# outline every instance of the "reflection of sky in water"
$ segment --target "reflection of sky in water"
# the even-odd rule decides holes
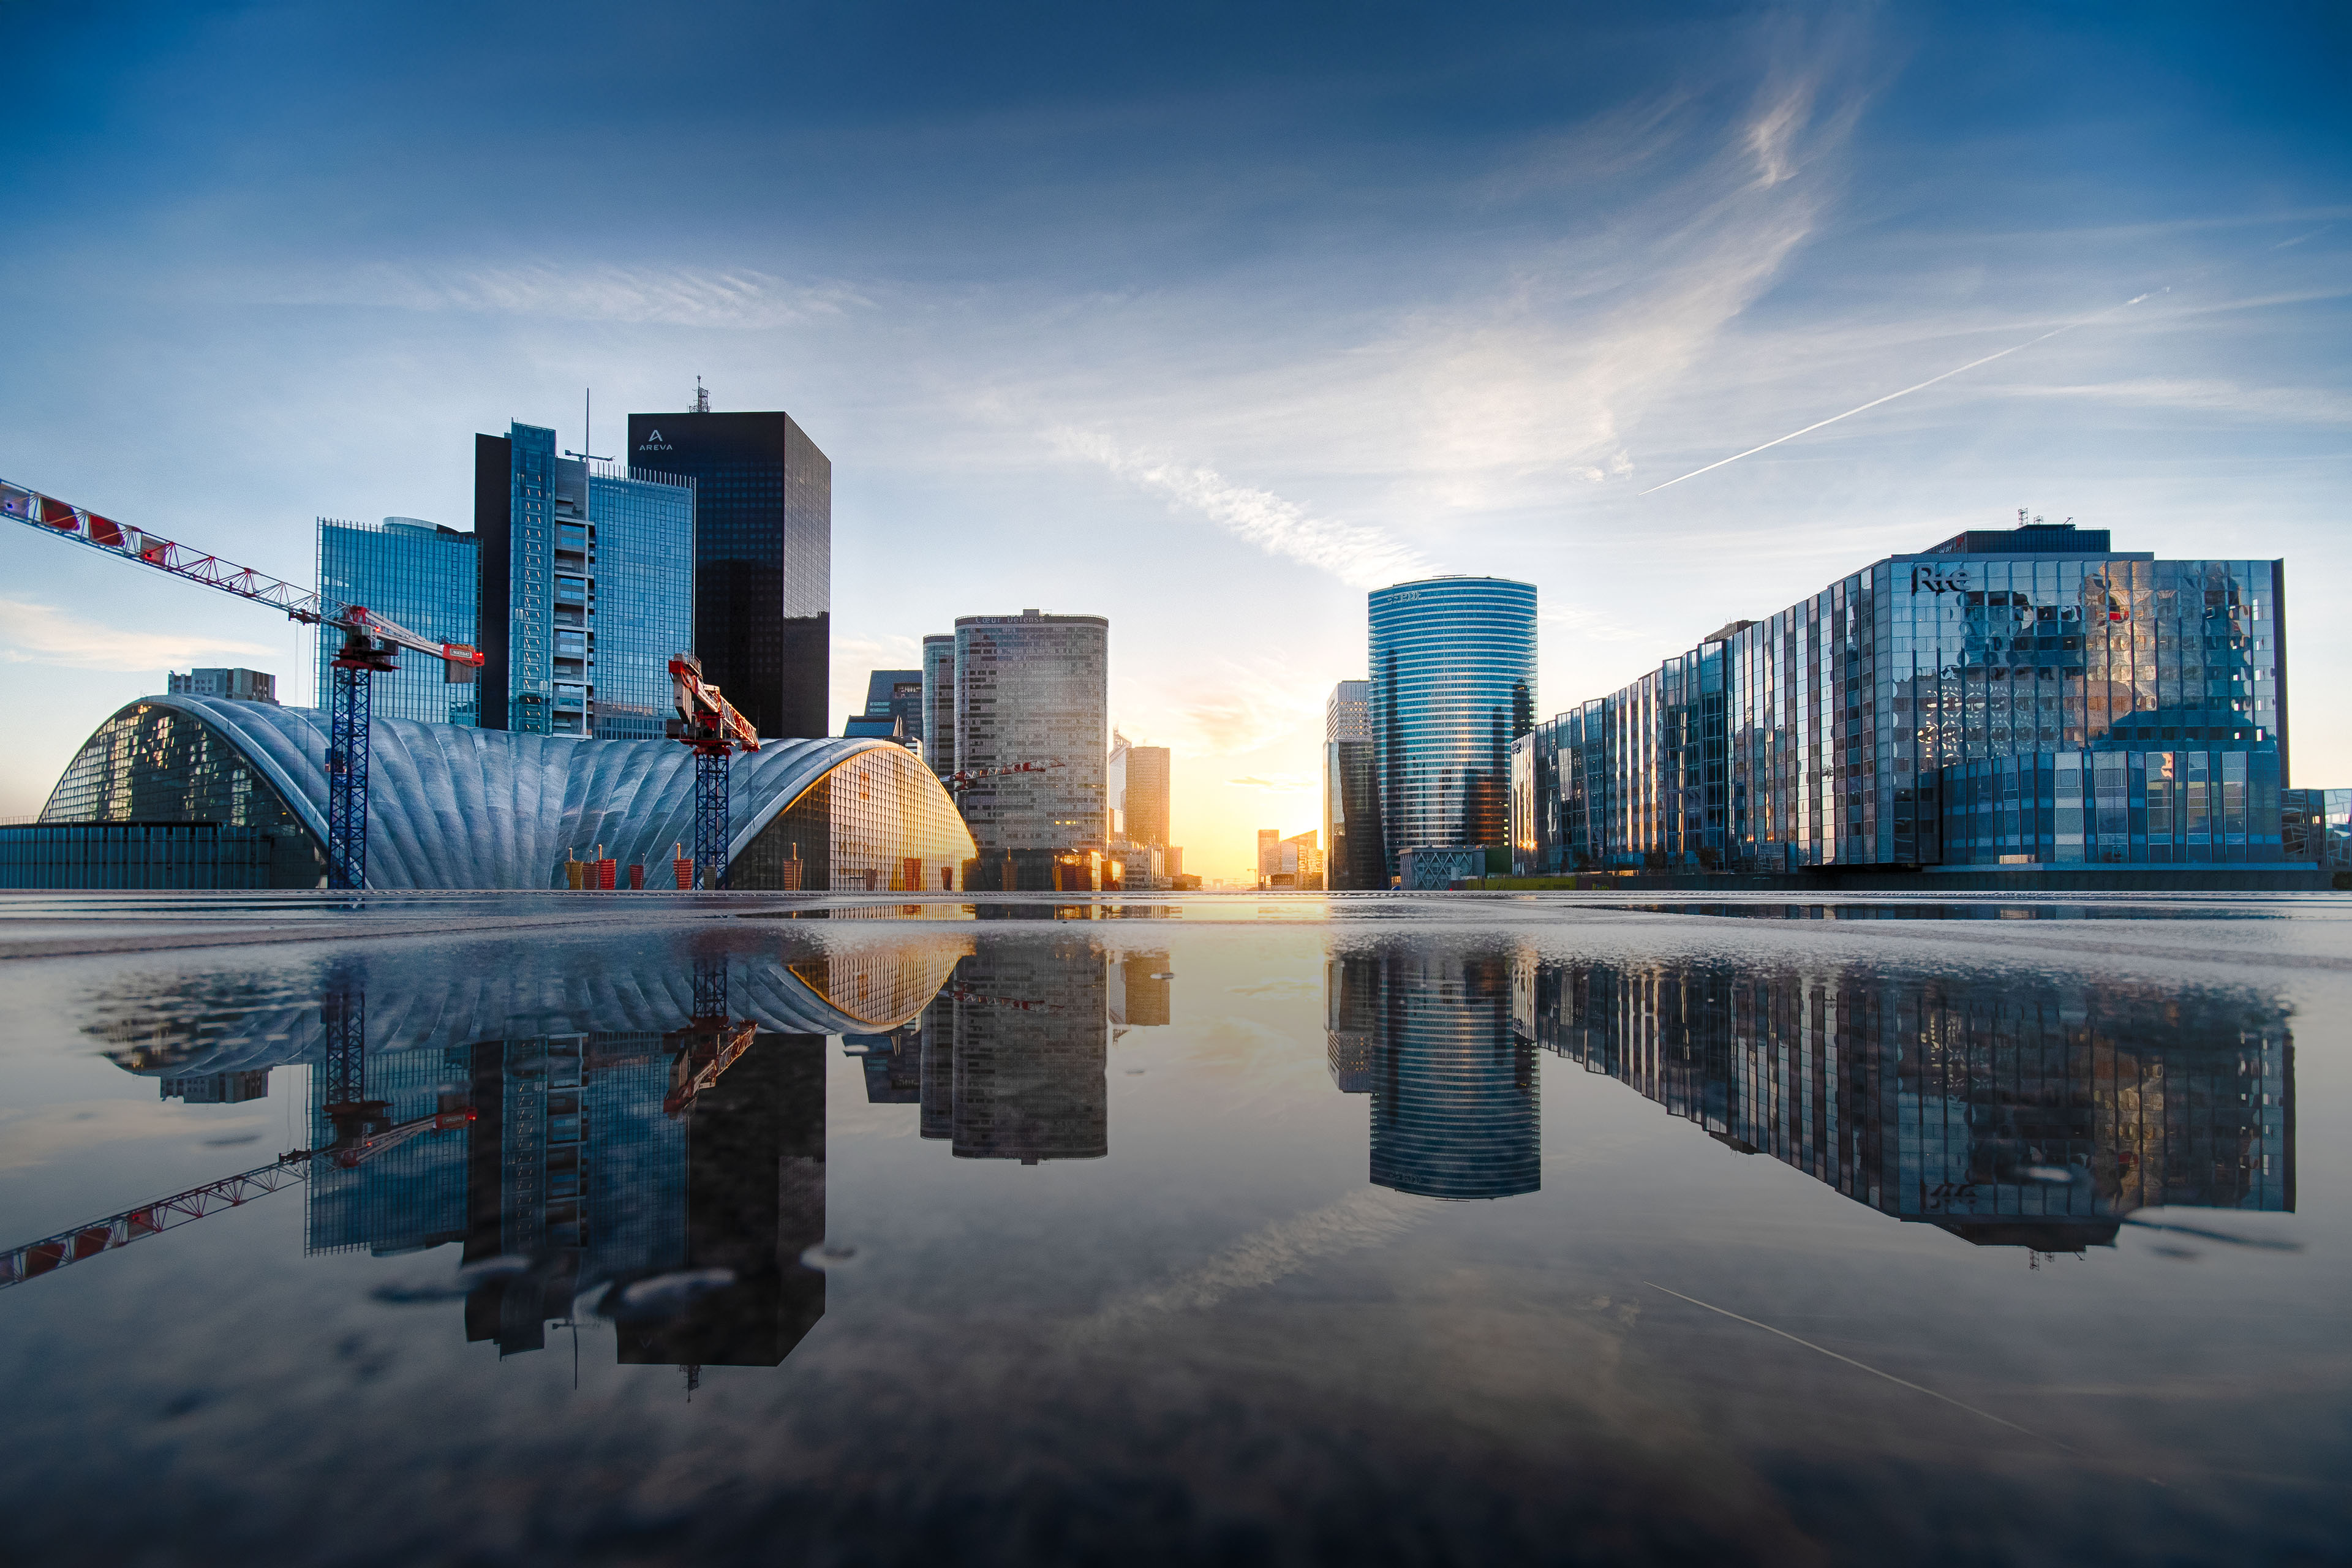
[[[47,961],[14,971],[0,1137],[0,1220],[22,1241],[339,1138],[321,998],[353,999],[365,1023],[365,1092],[389,1125],[462,1100],[475,1118],[233,1208],[0,1292],[0,1317],[29,1349],[8,1377],[7,1490],[26,1551],[110,1557],[175,1532],[200,1556],[435,1559],[489,1549],[569,1555],[929,1551],[1027,1561],[1149,1538],[1168,1557],[1333,1549],[1352,1559],[1407,1535],[1460,1558],[1532,1554],[1600,1529],[1627,1550],[1878,1557],[1946,1547],[1927,1521],[1965,1518],[1985,1554],[2089,1559],[2315,1547],[2345,1522],[2325,1477],[2343,1468],[2344,1161],[2336,1152],[2346,965],[2325,952],[2326,921],[1927,927],[1588,910],[1538,920],[1497,908],[1486,923],[1390,917],[1352,924],[810,922]],[[145,1478],[100,1503],[102,1450]]]

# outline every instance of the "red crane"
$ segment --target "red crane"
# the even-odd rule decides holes
[[[755,727],[725,700],[719,688],[705,681],[698,656],[689,651],[673,656],[668,662],[677,718],[667,722],[667,737],[686,742],[694,752],[696,763],[694,878],[713,889],[727,886],[730,763],[736,748],[755,752],[762,744]]]
[[[485,657],[472,646],[437,641],[411,632],[368,608],[326,598],[319,593],[127,525],[25,487],[0,479],[0,514],[115,556],[282,611],[294,621],[336,628],[343,633],[343,645],[332,665],[329,740],[325,762],[329,788],[326,815],[329,886],[355,891],[364,886],[370,740],[370,701],[373,673],[393,669],[402,647],[441,658],[449,681],[472,681]]]
[[[477,1119],[470,1106],[439,1110],[369,1134],[362,1133],[317,1150],[291,1151],[265,1166],[186,1190],[0,1253],[0,1289],[133,1242],[308,1179],[313,1160],[326,1158],[349,1170],[425,1132],[462,1128]]]

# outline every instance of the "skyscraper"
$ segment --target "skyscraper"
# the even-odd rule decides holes
[[[368,608],[415,632],[444,642],[477,644],[479,595],[478,536],[415,519],[388,516],[379,527],[320,518],[317,533],[317,580],[323,596]],[[478,681],[449,681],[441,660],[405,651],[395,672],[373,677],[371,710],[377,716],[471,726],[478,722]],[[330,667],[342,647],[340,634],[321,628],[317,647],[317,706],[328,707],[331,680]]]
[[[1130,746],[1127,758],[1124,799],[1121,810],[1125,837],[1132,843],[1166,847],[1169,839],[1171,805],[1171,752],[1167,747]]]
[[[696,585],[691,637],[707,675],[767,738],[815,738],[828,735],[831,467],[829,459],[787,414],[781,412],[694,413],[629,416],[629,461],[696,480],[697,502],[692,555]]]
[[[552,429],[514,423],[508,437],[477,436],[475,510],[480,574],[480,725],[520,732],[625,740],[661,739],[672,702],[667,660],[690,645],[694,573],[691,546],[697,505],[693,482],[667,473],[561,458]]]
[[[1342,680],[1336,685],[1327,703],[1324,769],[1324,827],[1327,854],[1327,885],[1333,889],[1373,889],[1389,886],[1383,855],[1370,716],[1371,683],[1368,680]]]
[[[1059,862],[1085,863],[1087,877],[1106,847],[1105,747],[1107,725],[1108,620],[1097,616],[1047,616],[1031,608],[1017,616],[961,616],[956,623],[956,760],[959,769],[978,770],[1035,763],[1038,769],[981,779],[963,794],[965,818],[980,851],[980,887],[993,886],[1008,858],[1014,864],[1016,886],[1049,889],[1068,883]]]
[[[923,637],[921,664],[924,752],[935,773],[944,780],[957,771],[955,731],[955,636],[934,634]]]
[[[1505,847],[1509,841],[1509,763],[1512,742],[1533,727],[1537,672],[1536,589],[1532,584],[1496,577],[1443,576],[1377,589],[1369,595],[1371,714],[1386,873],[1393,874],[1400,851],[1412,847]]]
[[[1107,831],[1113,840],[1124,840],[1127,837],[1125,817],[1128,761],[1132,748],[1131,742],[1114,727],[1105,771]]]

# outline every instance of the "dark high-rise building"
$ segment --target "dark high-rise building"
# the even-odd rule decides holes
[[[1327,887],[1335,889],[1373,889],[1389,886],[1377,788],[1377,762],[1370,719],[1371,684],[1368,679],[1339,681],[1327,702],[1324,774],[1325,798],[1324,822],[1327,854]]]
[[[629,418],[628,462],[697,481],[694,637],[707,676],[766,738],[819,738],[828,735],[831,467],[829,459],[786,413],[773,412],[635,414]]]

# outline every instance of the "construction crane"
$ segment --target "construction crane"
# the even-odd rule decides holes
[[[1066,766],[1062,758],[1045,761],[1026,761],[1000,767],[957,771],[943,781],[953,795],[960,796],[983,779],[1019,773],[1040,773]]]
[[[762,744],[755,727],[727,701],[718,688],[706,682],[698,655],[683,651],[668,660],[677,718],[667,722],[667,736],[688,745],[695,752],[696,772],[694,801],[695,841],[693,862],[696,880],[713,889],[727,886],[730,760],[736,748],[755,752]]]
[[[446,680],[471,682],[485,657],[469,645],[442,642],[410,632],[383,616],[124,524],[25,487],[0,479],[0,513],[104,552],[280,610],[294,621],[341,631],[344,642],[331,666],[329,741],[325,763],[328,784],[326,848],[330,888],[355,891],[365,886],[373,674],[395,668],[396,653],[404,647],[443,659]]]
[[[331,1142],[314,1149],[291,1151],[263,1166],[184,1191],[0,1253],[0,1289],[253,1199],[310,1177],[315,1161],[323,1159],[351,1170],[426,1132],[463,1129],[477,1120],[477,1111],[455,1094],[446,1092],[435,1111],[394,1124],[384,1116],[389,1103],[366,1098],[363,1000],[355,990],[338,986],[321,999],[326,1052],[326,1101],[322,1108],[337,1134]]]

